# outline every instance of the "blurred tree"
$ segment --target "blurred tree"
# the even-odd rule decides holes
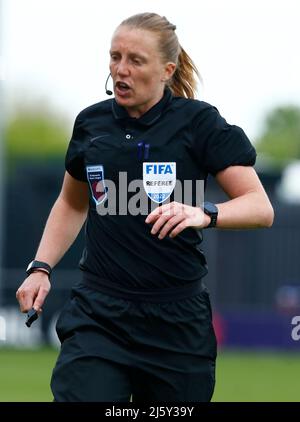
[[[53,113],[47,106],[41,105],[18,107],[17,110],[6,125],[4,136],[6,141],[6,154],[8,159],[32,157],[43,158],[54,158],[65,154],[70,135],[67,121],[60,116]]]
[[[277,107],[267,115],[262,135],[256,142],[256,146],[258,153],[263,155],[263,157],[270,158],[277,167],[284,167],[290,160],[300,159],[300,107],[291,105],[287,106]]]

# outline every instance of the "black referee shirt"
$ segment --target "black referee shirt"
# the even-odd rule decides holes
[[[115,285],[130,289],[151,289],[180,286],[201,279],[207,272],[206,260],[200,246],[202,239],[202,232],[189,227],[173,239],[167,237],[162,240],[150,234],[151,227],[145,223],[146,214],[140,213],[133,215],[128,213],[121,198],[134,202],[138,191],[128,192],[124,180],[120,181],[120,173],[126,176],[128,185],[135,180],[143,181],[146,166],[153,173],[163,172],[162,182],[158,182],[159,178],[148,181],[146,186],[157,183],[169,183],[168,175],[176,166],[176,182],[192,181],[194,187],[197,180],[206,180],[208,173],[213,175],[231,165],[255,165],[256,151],[241,128],[229,124],[220,115],[216,108],[205,102],[172,96],[170,91],[166,90],[163,98],[139,119],[131,118],[123,107],[119,106],[113,98],[91,106],[80,112],[76,119],[65,162],[67,172],[77,180],[89,182],[90,204],[85,233],[86,242],[80,266],[87,274],[91,273]],[[105,208],[114,195],[116,213],[99,214],[100,207]],[[139,194],[147,198],[148,204],[153,206],[153,201],[143,188],[143,182]],[[191,205],[200,205],[193,191]],[[174,200],[174,190],[168,200]]]

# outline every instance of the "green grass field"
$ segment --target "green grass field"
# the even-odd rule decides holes
[[[248,353],[224,351],[220,350],[217,364],[217,382],[213,401],[273,401],[300,401],[300,354],[276,353]],[[53,401],[49,385],[50,375],[59,351],[51,349],[42,349],[34,351],[28,350],[0,349],[0,402],[24,402]]]

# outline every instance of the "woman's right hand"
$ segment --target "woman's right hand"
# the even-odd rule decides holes
[[[16,297],[19,303],[21,312],[26,313],[33,308],[39,313],[42,311],[42,307],[47,296],[51,288],[51,286],[48,275],[45,271],[36,271],[29,275],[24,281],[19,288],[16,293]]]

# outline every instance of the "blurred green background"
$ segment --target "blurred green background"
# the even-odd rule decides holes
[[[299,401],[299,384],[300,362],[298,353],[243,352],[234,351],[220,351],[217,363],[217,381],[213,401],[218,402],[261,402],[265,401],[272,402],[294,402]],[[1,376],[0,389],[0,402],[46,402],[53,401],[49,385],[52,370],[58,353],[57,349],[42,348],[33,350],[0,349],[0,372]]]

